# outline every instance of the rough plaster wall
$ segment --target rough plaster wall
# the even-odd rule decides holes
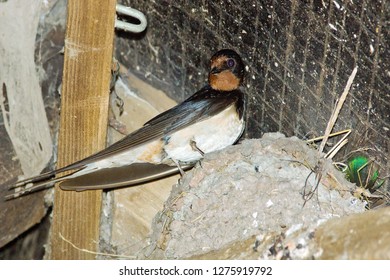
[[[0,55],[2,60],[0,64],[0,83],[3,93],[0,105],[3,116],[4,124],[22,168],[24,175],[31,176],[40,173],[50,159],[52,154],[52,145],[49,127],[46,115],[37,71],[34,60],[35,41],[40,13],[41,1],[34,1],[27,5],[25,1],[16,1],[0,3]]]
[[[7,188],[11,180],[15,180],[22,174],[28,175],[39,174],[52,156],[52,146],[50,134],[55,138],[58,126],[59,108],[59,96],[57,90],[61,80],[63,55],[59,54],[63,44],[65,26],[66,0],[47,0],[42,1],[25,1],[0,1],[0,99],[4,101],[0,116],[0,160],[1,164],[0,173],[0,196],[4,197],[7,192]],[[47,212],[48,206],[44,202],[44,193],[38,193],[27,197],[7,202],[0,200],[0,258],[12,255],[12,259],[21,259],[42,257],[43,246],[48,233],[49,218],[42,224],[42,218]],[[34,239],[40,235],[39,242],[27,242]],[[40,222],[31,231],[25,231]],[[3,91],[3,82],[6,89],[6,96]],[[18,237],[17,241],[8,243]]]

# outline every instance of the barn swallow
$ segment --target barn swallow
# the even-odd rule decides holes
[[[244,115],[245,111],[245,96],[239,89],[244,77],[244,65],[240,57],[234,50],[224,49],[215,53],[210,60],[210,69],[208,77],[208,83],[201,89],[180,104],[154,117],[137,130],[103,150],[84,159],[64,167],[30,178],[15,183],[11,188],[16,190],[5,198],[9,199],[47,188],[58,182],[61,189],[80,191],[90,189],[105,189],[135,185],[158,179],[192,167],[198,161],[202,159],[204,154],[219,150],[235,143],[240,137],[245,127]],[[66,171],[74,171],[69,174],[55,177],[56,175]]]

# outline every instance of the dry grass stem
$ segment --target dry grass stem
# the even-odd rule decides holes
[[[101,256],[105,256],[118,258],[129,259],[133,259],[137,258],[135,256],[119,255],[115,254],[103,253],[93,251],[86,249],[80,248],[64,237],[63,236],[60,232],[59,235],[59,237],[64,241],[69,244],[74,248],[79,251],[87,253]]]
[[[326,128],[325,133],[319,148],[319,153],[322,153],[326,143],[337,119],[340,111],[348,94],[353,82],[357,72],[357,67],[355,67],[351,74],[349,78],[346,86],[343,93],[338,101],[329,121]]]

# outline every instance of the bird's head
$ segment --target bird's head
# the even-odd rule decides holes
[[[234,51],[229,49],[222,49],[213,55],[210,61],[210,70],[209,74],[208,79],[210,85],[214,90],[223,91],[230,91],[234,90],[238,88],[242,82],[244,75],[244,65],[242,61],[240,56]]]

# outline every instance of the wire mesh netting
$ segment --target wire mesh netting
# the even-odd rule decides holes
[[[119,33],[116,54],[124,64],[180,102],[201,87],[206,82],[208,58],[218,49],[226,47],[233,48],[241,54],[247,65],[247,74],[245,84],[249,107],[245,137],[250,138],[261,136],[264,132],[280,131],[288,135],[306,137],[323,135],[336,101],[342,92],[354,67],[359,67],[349,95],[336,124],[335,130],[353,128],[349,144],[338,156],[344,156],[357,149],[365,150],[381,164],[383,176],[389,169],[388,161],[390,128],[390,57],[389,44],[390,5],[388,1],[277,1],[122,1],[146,13],[148,20],[148,31],[136,40],[128,40],[128,35]]]

